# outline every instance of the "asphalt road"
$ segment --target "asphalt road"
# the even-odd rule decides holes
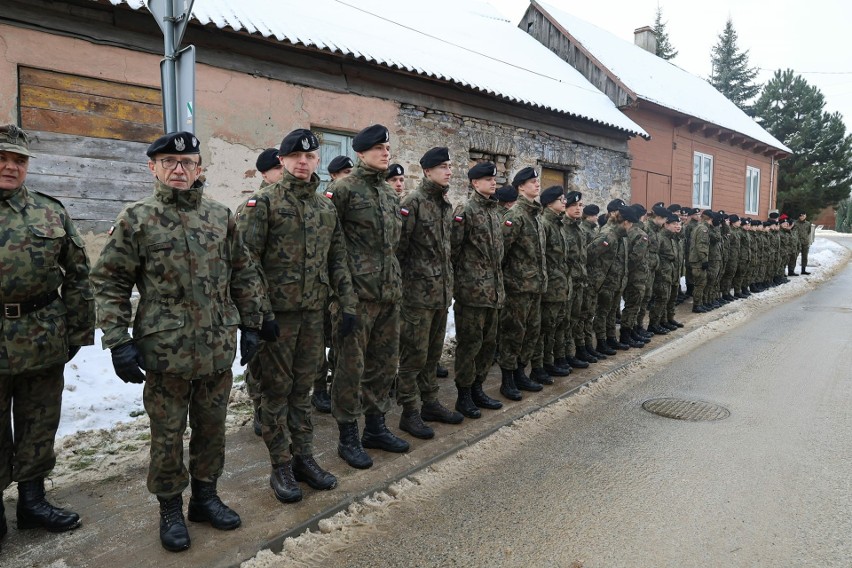
[[[560,401],[396,489],[393,497],[367,504],[344,519],[330,521],[315,542],[291,542],[290,555],[271,565],[358,567],[504,566],[615,567],[792,566],[852,567],[852,268],[848,264],[834,279],[811,292],[764,312],[737,312],[695,333],[676,348],[664,347],[570,399]],[[697,421],[665,418],[642,409],[643,402],[660,396],[711,403],[731,412],[726,419]]]

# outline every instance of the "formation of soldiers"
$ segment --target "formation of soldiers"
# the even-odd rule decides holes
[[[515,402],[567,375],[684,326],[674,318],[677,304],[692,295],[692,312],[702,313],[786,282],[801,252],[804,275],[811,230],[804,214],[795,222],[773,213],[766,222],[657,202],[649,208],[612,199],[603,212],[574,188],[542,187],[535,167],[520,168],[509,185],[498,189],[496,165],[480,161],[467,171],[469,198],[455,208],[446,195],[454,177],[447,147],[432,148],[419,160],[423,175],[417,188],[405,193],[403,166],[390,163],[390,135],[383,125],[371,125],[353,137],[356,161],[341,155],[327,166],[334,180],[320,192],[318,139],[312,131],[298,128],[256,159],[264,183],[235,213],[204,195],[200,142],[189,132],[166,134],[148,147],[148,166],[154,178],[154,194],[122,210],[91,273],[82,242],[62,205],[24,186],[30,152],[26,134],[12,125],[0,128],[0,199],[4,224],[2,238],[4,331],[0,363],[2,488],[18,481],[18,526],[63,531],[79,527],[80,516],[46,502],[43,481],[54,465],[53,445],[61,404],[62,370],[81,346],[93,343],[95,315],[119,379],[144,385],[143,400],[150,419],[151,443],[147,488],[160,502],[160,543],[171,552],[189,549],[190,543],[181,494],[191,487],[187,518],[227,531],[241,526],[240,516],[218,498],[217,482],[224,468],[225,422],[239,327],[239,350],[255,412],[254,428],[269,450],[271,493],[287,504],[303,498],[300,482],[320,491],[335,488],[338,479],[314,460],[312,405],[329,411],[339,428],[338,455],[353,468],[372,467],[369,449],[406,453],[410,443],[390,430],[384,419],[395,401],[402,408],[399,430],[419,439],[435,437],[431,422],[457,424],[505,404],[485,393],[486,378],[495,361],[501,369],[500,396]],[[455,375],[456,400],[452,410],[440,403],[437,375],[451,305],[456,325]],[[188,467],[183,464],[183,438],[188,418],[191,429]],[[0,539],[7,530],[0,498]],[[135,316],[130,301],[135,287],[139,295]]]

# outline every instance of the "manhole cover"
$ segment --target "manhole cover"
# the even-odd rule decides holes
[[[721,420],[730,416],[730,412],[725,408],[719,405],[702,401],[673,398],[659,398],[645,401],[641,406],[647,411],[668,418],[691,421],[708,421]]]

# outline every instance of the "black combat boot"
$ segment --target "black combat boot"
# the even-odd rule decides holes
[[[566,361],[569,366],[572,370],[576,368],[584,369],[589,367],[589,361],[579,358],[584,349],[578,349],[576,355],[569,357]],[[591,356],[587,356],[591,359],[594,359],[594,362],[598,361]]]
[[[318,412],[329,414],[331,411],[331,400],[326,385],[323,385],[321,389],[315,386],[314,391],[311,397],[311,403]]]
[[[537,368],[534,368],[531,370],[530,377],[531,380],[541,385],[552,385],[554,382],[554,380],[545,367],[541,367]]]
[[[667,335],[671,331],[667,328],[663,328],[659,323],[653,323],[648,326],[649,331],[657,335]]]
[[[436,367],[436,377],[441,378],[447,378],[449,375],[449,370],[445,367],[444,367],[439,363]]]
[[[283,503],[292,503],[300,501],[303,496],[302,491],[295,479],[293,471],[293,459],[277,464],[273,465],[270,477],[270,485],[276,498]]]
[[[456,403],[455,404],[455,409],[465,417],[475,419],[481,418],[481,412],[474,402],[471,395],[471,388],[467,387],[457,387],[458,394]]]
[[[421,410],[421,416],[424,421],[439,422],[450,424],[458,424],[463,421],[464,416],[458,412],[453,411],[445,407],[437,400],[431,401],[424,401]]]
[[[640,333],[639,332],[636,327],[630,328],[630,338],[637,342],[641,343],[644,345],[650,342],[650,338]]]
[[[483,389],[483,382],[476,379],[471,389],[471,399],[477,407],[494,410],[502,408],[503,404],[499,401],[488,396]]]
[[[597,363],[598,359],[590,353],[584,345],[576,347],[576,352],[575,359],[580,362],[587,363],[585,367],[580,366],[575,364],[569,359],[569,363],[572,367],[579,368],[586,368],[592,363]]]
[[[670,332],[675,331],[678,329],[676,325],[674,325],[667,321],[661,321],[660,326],[664,328],[669,330]]]
[[[610,346],[605,338],[599,336],[597,339],[597,344],[595,348],[596,351],[605,355],[609,356],[613,356],[618,352]]]
[[[365,427],[361,441],[364,448],[379,449],[389,452],[398,453],[403,453],[409,451],[409,443],[391,432],[387,427],[385,423],[385,416],[382,414],[367,414],[365,417]],[[420,417],[425,418],[423,410]]]
[[[563,364],[564,363],[557,364],[555,360],[553,364],[545,364],[543,369],[549,377],[555,376],[560,377],[568,376],[570,374],[571,370],[570,366],[567,365],[567,361]],[[552,384],[554,380],[550,379],[550,382],[542,382],[542,384]]]
[[[632,328],[622,326],[620,329],[620,337],[619,341],[624,344],[631,348],[642,348],[645,346],[644,342],[634,340],[631,335]]]
[[[316,490],[330,490],[337,486],[338,482],[337,478],[332,474],[319,466],[312,455],[308,454],[302,455],[294,455],[292,461],[292,470],[293,476],[296,481],[307,483],[310,487]]]
[[[585,348],[588,353],[592,356],[600,361],[606,360],[607,355],[598,351],[593,341],[590,341],[585,344]]]
[[[628,350],[630,347],[630,345],[620,341],[614,337],[607,337],[606,342],[607,345],[616,350]]]
[[[544,388],[540,383],[536,382],[526,375],[524,371],[524,366],[519,365],[513,373],[514,383],[518,390],[533,392],[538,392]]]
[[[338,423],[339,432],[338,455],[352,467],[359,469],[369,469],[373,464],[372,460],[363,448],[359,436],[359,431],[357,422],[347,422],[345,423]]]
[[[400,430],[404,431],[417,438],[422,439],[430,439],[434,437],[434,430],[429,426],[424,423],[421,417],[419,409],[415,407],[404,408],[401,415],[399,425]]]
[[[509,400],[518,401],[522,400],[522,395],[515,383],[514,378],[514,371],[509,369],[501,368],[501,382],[500,393]]]
[[[654,334],[648,331],[647,328],[641,327],[642,326],[638,326],[633,329],[638,333],[638,334],[648,339],[649,339],[653,338]]]
[[[187,518],[193,522],[209,522],[212,527],[219,530],[233,530],[240,526],[241,520],[238,514],[223,503],[217,493],[217,481],[207,482],[191,478],[191,497],[189,502]]]
[[[174,552],[179,552],[188,549],[191,544],[182,509],[183,505],[182,496],[178,495],[171,498],[157,497],[160,505],[160,535],[161,545],[167,550]]]
[[[81,522],[78,513],[56,507],[49,503],[45,498],[44,481],[43,477],[31,480],[17,482],[19,497],[17,505],[17,521],[19,530],[37,528],[44,528],[51,532],[62,532],[74,529],[80,526]]]

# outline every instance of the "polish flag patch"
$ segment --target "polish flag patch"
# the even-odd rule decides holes
[[[602,246],[609,246],[609,243],[606,241],[602,241]]]
[[[506,220],[504,224],[507,226],[511,227],[513,225],[512,221],[508,220]]]
[[[110,236],[112,235],[115,229],[115,227],[114,225],[109,229],[108,234]]]
[[[454,217],[454,221],[457,222],[463,222],[464,219],[463,216],[458,215]]]
[[[334,193],[331,191],[326,191],[324,195],[328,198],[330,199],[333,198]]]
[[[400,210],[400,214],[405,217],[407,217],[411,214],[410,213],[409,209],[405,208],[401,208]]]
[[[257,200],[253,198],[249,200],[248,200],[246,204],[246,207],[255,207],[257,203]]]

